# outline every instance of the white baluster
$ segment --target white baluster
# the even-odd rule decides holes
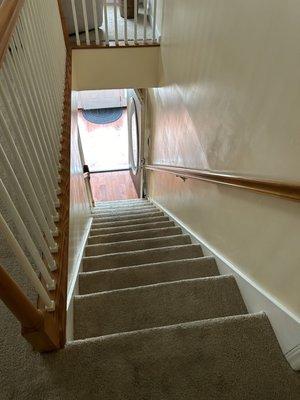
[[[138,0],[134,0],[134,43],[136,44],[138,43],[137,36],[137,29],[138,23],[137,25],[138,20],[137,22],[138,16]]]
[[[42,158],[42,151],[37,154],[36,149],[39,149],[39,137],[33,143],[32,136],[36,130],[31,131],[25,119],[23,107],[20,106],[17,100],[17,96],[20,96],[20,92],[16,95],[12,87],[10,79],[6,79],[5,82],[8,90],[5,90],[5,85],[3,80],[0,89],[0,93],[7,112],[7,116],[15,129],[15,133],[18,133],[19,143],[22,150],[22,155],[27,167],[28,173],[31,178],[36,191],[39,193],[43,193],[43,191],[40,187],[40,180],[43,180],[43,171],[47,173],[47,164],[43,168],[40,164],[39,156]],[[55,230],[55,226],[53,223],[51,216],[47,215],[47,209],[52,205],[54,213],[56,211],[54,206],[55,196],[55,188],[51,184],[51,175],[49,174],[45,180],[44,190],[47,190],[47,184],[49,189],[49,199],[51,199],[48,207],[44,208],[43,211],[47,217],[50,228]],[[5,76],[5,64],[2,69],[3,75]],[[19,110],[17,114],[13,112],[13,108]],[[11,137],[9,133],[8,141],[11,142]],[[12,141],[10,146],[16,146]],[[39,178],[37,175],[37,171],[39,171]]]
[[[0,142],[0,159],[8,176],[10,180],[10,185],[18,197],[20,202],[22,205],[22,209],[31,228],[31,232],[37,243],[43,253],[49,267],[51,271],[57,270],[56,263],[50,251],[41,231],[24,193],[17,177],[11,165]]]
[[[36,216],[40,227],[43,232],[50,247],[51,251],[57,251],[57,245],[54,240],[48,224],[46,220],[41,207],[40,202],[33,187],[25,167],[21,156],[16,145],[9,128],[4,118],[0,108],[0,122],[2,129],[2,133],[5,137],[10,147],[10,151],[13,156],[16,167],[21,176],[22,173],[22,180],[24,183],[23,189],[24,189]],[[26,152],[26,148],[24,148],[24,153]],[[1,91],[1,84],[0,89]]]
[[[143,40],[144,44],[146,44],[147,36],[147,0],[144,0],[143,3],[144,10],[143,27]]]
[[[114,0],[114,25],[115,39],[115,43],[117,47],[119,44],[118,32],[118,28],[117,11],[117,0]]]
[[[152,35],[152,40],[153,44],[157,41],[156,36],[156,25],[157,9],[157,0],[153,0],[153,25],[152,30],[153,28]]]
[[[46,143],[45,138],[47,130],[40,107],[39,97],[35,86],[33,82],[32,74],[28,69],[28,64],[23,62],[16,58],[19,67],[17,67],[9,55],[6,60],[3,72],[10,95],[12,101],[19,110],[18,117],[21,122],[21,126],[27,130],[22,133],[28,136],[26,146],[30,148],[37,170],[41,176],[47,173],[47,178],[45,181],[41,178],[44,184],[44,190],[49,190],[49,196],[51,199],[52,209],[55,214],[55,205],[57,198],[55,193],[57,182],[57,174],[53,166],[56,160],[50,157],[49,149],[50,145]],[[13,81],[16,89],[11,86]],[[14,49],[11,54],[17,54]]]
[[[36,82],[40,90],[37,93],[36,97],[39,97],[40,111],[42,113],[44,122],[46,127],[46,138],[49,142],[50,149],[53,160],[53,165],[55,184],[57,189],[57,167],[59,163],[59,141],[55,133],[55,106],[54,106],[51,94],[53,90],[48,79],[52,72],[48,69],[50,60],[46,61],[44,56],[45,50],[45,46],[41,46],[40,42],[34,34],[32,25],[30,21],[39,20],[38,16],[34,18],[33,10],[31,10],[29,6],[28,13],[24,12],[25,25],[24,23],[23,37],[25,36],[27,43],[30,43],[31,53],[27,58],[31,71],[36,76]],[[25,50],[28,49],[26,45]]]
[[[55,282],[52,278],[39,253],[27,229],[10,196],[3,182],[0,178],[0,198],[6,206],[8,214],[10,215],[21,237],[35,264],[39,270],[42,276],[46,283],[48,290],[55,290]]]
[[[96,0],[92,0],[93,10],[94,21],[95,33],[95,40],[97,45],[99,45],[100,41],[99,40],[99,35],[98,16],[98,12],[96,4]]]
[[[106,46],[109,46],[109,38],[108,21],[108,16],[107,7],[107,3],[108,2],[104,1],[104,15],[105,31],[105,40]]]
[[[124,0],[124,40],[126,45],[128,45],[128,29],[127,25],[128,21],[128,1],[126,0]]]
[[[87,45],[91,45],[90,44],[89,30],[88,25],[87,13],[86,4],[86,0],[82,0],[82,5],[84,21],[85,28],[86,42]]]
[[[77,45],[79,46],[81,45],[79,33],[78,24],[77,14],[75,5],[75,1],[73,0],[71,0],[72,9],[74,25],[75,29],[76,39]]]

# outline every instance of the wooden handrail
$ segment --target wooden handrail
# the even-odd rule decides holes
[[[36,308],[30,301],[19,286],[10,276],[2,266],[0,266],[0,298],[21,324],[22,328],[22,334],[32,345],[37,351],[49,351],[57,349],[59,346],[59,339],[58,335],[47,322],[47,319],[44,313]]]
[[[169,173],[180,177],[188,179],[188,178],[211,182],[215,183],[249,190],[279,197],[291,200],[300,201],[300,183],[289,183],[278,181],[258,179],[258,178],[247,177],[225,173],[214,172],[210,171],[163,165],[146,165],[144,168],[148,170]]]
[[[11,38],[13,33],[21,10],[25,0],[4,0],[0,7],[0,68],[2,64]]]

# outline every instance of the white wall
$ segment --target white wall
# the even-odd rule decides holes
[[[72,55],[72,69],[76,82],[74,82],[73,88],[79,91],[84,90],[114,89],[155,87],[159,85],[160,52],[159,47],[147,47],[133,48],[86,49],[80,50],[73,50]]]
[[[178,0],[165,0],[164,23],[161,52],[162,64],[161,88],[150,90],[149,106],[152,112],[151,163],[163,164],[230,172],[258,177],[272,178],[287,181],[300,181],[300,79],[299,68],[300,4],[298,0],[257,0],[247,1],[233,0],[214,2],[210,0],[196,0],[185,2]],[[259,286],[300,319],[300,254],[299,250],[300,230],[300,207],[298,203],[213,184],[189,180],[185,182],[171,175],[149,172],[149,194],[182,221]]]

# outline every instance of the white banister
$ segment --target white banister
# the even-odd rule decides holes
[[[81,44],[79,33],[78,24],[77,13],[76,11],[75,0],[71,0],[72,11],[73,15],[73,19],[75,30],[76,38],[76,42],[79,47]]]
[[[40,255],[38,250],[35,245],[27,229],[10,196],[1,178],[0,180],[0,198],[6,206],[7,212],[11,217],[15,225],[17,230],[21,237],[35,264],[39,270],[42,276],[46,283],[48,290],[55,290],[55,282],[52,278]]]
[[[16,257],[20,265],[23,270],[36,291],[45,305],[48,311],[53,311],[55,308],[55,304],[50,298],[47,292],[39,279],[33,269],[29,261],[23,251],[21,247],[15,238],[9,227],[0,212],[0,226],[1,232],[7,241],[9,245]]]
[[[93,10],[94,23],[95,31],[95,40],[97,45],[101,44],[100,43],[99,36],[98,17],[98,13],[97,9],[96,0],[92,0]]]
[[[56,290],[56,283],[51,271],[57,271],[56,256],[51,253],[59,251],[55,238],[59,233],[55,222],[60,218],[57,208],[60,204],[58,195],[60,191],[61,151],[66,152],[62,145],[62,130],[65,115],[69,102],[65,103],[65,93],[67,52],[60,14],[59,4],[54,0],[26,0],[14,5],[17,17],[11,25],[12,29],[6,37],[0,39],[5,49],[1,56],[0,75],[0,231],[16,258],[19,266],[27,276],[48,311],[55,310],[55,305],[47,291]],[[81,0],[86,31],[85,36],[89,45],[89,38],[86,0]],[[88,0],[93,2],[95,29],[95,36],[100,44],[99,33],[96,28],[97,18],[97,0]],[[75,4],[74,0],[69,0],[73,6],[78,43],[80,44]],[[60,232],[60,244],[65,247],[64,233]],[[66,202],[62,201],[62,215],[65,215]],[[59,268],[57,275],[60,283],[61,272]],[[7,18],[6,24],[10,26],[11,21]]]
[[[43,253],[50,270],[53,271],[57,269],[56,263],[43,236],[42,232],[40,229],[22,188],[16,175],[11,165],[0,142],[0,158],[5,170],[7,175],[10,179],[9,186],[12,187],[19,199],[22,204],[22,210],[24,214],[27,218],[28,224],[30,226],[32,234],[38,245],[40,249]]]
[[[39,133],[46,131],[46,126],[40,116],[40,104],[38,100],[35,86],[33,82],[32,74],[28,70],[28,64],[18,60],[17,52],[12,46],[12,53],[15,57],[13,62],[10,55],[7,57],[6,62],[3,68],[3,74],[5,78],[5,83],[9,92],[5,94],[5,99],[10,99],[14,106],[20,108],[20,120],[21,124],[18,131],[26,140],[20,139],[22,142],[22,146],[28,148],[23,157],[27,157],[27,163],[30,164],[30,175],[35,180],[34,184],[39,193],[48,193],[48,207],[54,217],[56,214],[55,203],[57,199],[55,192],[56,188],[54,175],[55,171],[50,172],[50,163],[52,163],[47,150],[48,147],[45,141],[45,136]],[[9,109],[8,113],[13,121],[14,125],[17,124]],[[40,179],[37,178],[34,171],[39,171]],[[47,220],[51,222],[51,217],[49,216],[46,210]],[[6,88],[3,84],[3,92]],[[18,62],[18,69],[15,62]],[[19,107],[21,103],[24,107]],[[41,163],[45,163],[44,168]],[[44,140],[44,145],[41,144]]]
[[[145,45],[147,38],[147,0],[143,0],[144,15],[143,22],[143,41]]]
[[[82,0],[82,4],[83,14],[85,30],[86,40],[86,44],[89,45],[90,45],[89,27],[88,26],[87,12],[86,5],[86,0]]]
[[[114,25],[115,39],[115,43],[118,47],[119,43],[118,32],[118,28],[117,11],[117,0],[114,0],[113,6],[114,8]]]
[[[90,46],[108,47],[121,45],[127,47],[146,44],[150,46],[158,44],[157,30],[158,0],[151,0],[150,5],[148,0],[132,0],[132,3],[127,0],[63,0],[70,3],[70,11],[74,24],[72,28],[71,36],[76,35],[76,43],[79,47],[83,44]],[[143,13],[139,11],[139,6],[141,2],[143,6]],[[74,39],[70,38],[71,42],[74,47]],[[129,10],[134,15],[129,15]],[[66,18],[71,18],[68,14]],[[92,30],[96,34],[91,34]]]
[[[38,198],[34,188],[26,170],[24,163],[18,149],[12,136],[9,128],[4,118],[0,108],[0,122],[3,134],[5,137],[10,148],[10,153],[14,160],[14,164],[18,170],[18,172],[22,178],[23,185],[23,189],[26,193],[28,199],[35,214],[40,227],[52,251],[57,251],[57,245],[54,240],[52,233],[45,217]],[[23,148],[25,154],[27,148]],[[0,86],[0,92],[1,90],[1,84]]]

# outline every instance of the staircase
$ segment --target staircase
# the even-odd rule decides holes
[[[98,398],[110,400],[119,399],[239,399],[299,399],[299,377],[291,370],[283,356],[265,313],[249,315],[233,276],[220,276],[214,258],[204,257],[200,245],[191,243],[190,238],[166,216],[148,200],[141,199],[97,204],[93,212],[93,222],[83,260],[83,270],[79,278],[79,293],[74,300],[74,341],[55,356],[58,363],[73,360],[74,368],[68,373],[70,382],[65,389],[69,397],[63,398]]]

